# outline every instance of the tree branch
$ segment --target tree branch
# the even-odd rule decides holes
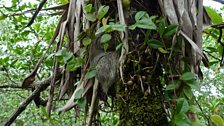
[[[47,79],[36,83],[35,85],[37,85],[35,89],[31,95],[20,105],[17,109],[9,118],[5,124],[5,126],[10,126],[14,121],[26,108],[31,102],[32,100],[36,98],[37,95],[38,97],[38,94],[46,89],[50,84],[52,77],[51,77]],[[61,78],[61,74],[58,74],[57,78],[56,76],[56,80],[59,80]]]
[[[8,84],[10,85],[0,85],[0,88],[23,88],[20,86],[12,84]]]
[[[218,2],[222,4],[224,4],[224,0],[212,0]]]

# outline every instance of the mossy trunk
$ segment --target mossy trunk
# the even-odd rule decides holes
[[[167,115],[164,109],[163,100],[164,96],[163,95],[162,87],[160,77],[163,76],[163,71],[160,62],[162,62],[162,58],[157,50],[152,49],[144,43],[146,30],[140,29],[130,30],[129,37],[129,53],[127,59],[125,63],[124,72],[124,79],[127,84],[120,83],[116,85],[115,107],[119,114],[120,120],[120,124],[118,125],[125,126],[164,126],[168,125]],[[159,17],[161,16],[159,5],[157,0],[132,0],[130,6],[128,10],[129,16],[127,16],[126,20],[129,26],[135,23],[135,19],[134,18],[137,11],[145,11],[151,16],[155,15]],[[152,31],[151,32],[147,39],[152,38],[157,39],[158,35]],[[103,4],[108,4],[107,2]]]
[[[168,124],[166,112],[165,112],[163,104],[163,95],[160,80],[158,73],[160,69],[157,67],[154,72],[156,72],[152,75],[153,71],[149,70],[144,75],[132,78],[134,80],[130,80],[126,85],[122,84],[118,84],[117,86],[117,90],[115,104],[116,108],[118,111],[120,119],[119,118],[120,122],[119,125],[122,126],[167,126]],[[144,87],[144,93],[143,91],[142,87],[143,89]]]
[[[168,126],[167,115],[164,109],[163,101],[164,95],[163,91],[160,78],[163,74],[162,65],[161,67],[160,63],[163,59],[158,55],[160,55],[157,51],[150,48],[144,44],[145,36],[146,31],[142,32],[142,30],[135,29],[137,30],[131,32],[130,38],[132,39],[132,42],[129,42],[130,53],[129,53],[127,61],[125,65],[124,72],[124,77],[127,84],[117,84],[116,96],[115,103],[116,108],[118,111],[120,119],[120,125],[123,126]],[[157,0],[145,0],[137,1],[133,0],[131,3],[130,13],[132,10],[143,11],[147,11],[149,15],[154,15],[161,16],[159,5]],[[156,38],[157,34],[152,31],[150,34],[150,38]],[[129,25],[133,22],[133,15],[128,17]]]

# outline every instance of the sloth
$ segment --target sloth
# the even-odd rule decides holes
[[[96,71],[96,76],[95,76],[98,80],[100,84],[100,86],[103,92],[107,95],[108,93],[109,88],[118,80],[118,64],[119,56],[117,52],[110,46],[116,46],[114,45],[115,41],[112,39],[109,43],[109,51],[107,51],[105,52],[100,42],[100,39],[99,39],[102,35],[102,34],[98,36],[97,36],[95,40],[92,44],[90,48],[90,65],[95,67]],[[111,43],[113,44],[110,44]]]

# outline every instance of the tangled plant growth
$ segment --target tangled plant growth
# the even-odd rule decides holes
[[[208,25],[210,22],[203,8],[202,1],[197,1],[193,0],[188,2],[177,0],[170,1],[166,0],[150,1],[145,0],[141,1],[134,0],[132,1],[119,0],[115,1],[97,1],[71,0],[66,4],[54,7],[42,9],[47,0],[42,0],[26,27],[32,28],[32,25],[41,10],[63,10],[55,13],[61,15],[59,22],[48,44],[47,48],[40,51],[42,56],[31,71],[22,81],[22,88],[32,90],[32,93],[6,122],[5,125],[10,125],[27,106],[33,100],[37,106],[46,106],[46,115],[50,117],[55,103],[54,99],[62,100],[66,94],[69,98],[68,102],[58,110],[60,115],[74,107],[77,116],[84,111],[83,125],[99,125],[101,119],[99,113],[100,110],[105,111],[105,107],[111,107],[112,111],[116,111],[119,115],[119,125],[168,125],[169,122],[172,125],[202,125],[197,121],[196,112],[199,112],[192,90],[199,90],[199,84],[198,79],[202,79],[203,75],[200,68],[201,60],[207,68],[210,65],[206,55],[202,51],[202,35],[203,17]],[[41,68],[48,70],[52,68],[52,76],[42,81],[35,81],[38,76]],[[219,29],[220,35],[218,41],[221,46],[222,30],[223,26],[222,19],[212,27]],[[219,115],[214,115],[212,121],[218,124],[222,119]],[[49,87],[49,91],[47,97],[42,98],[41,93]],[[111,104],[107,104],[108,96],[112,99]],[[46,61],[50,62],[48,68],[44,68]],[[210,125],[210,119],[205,118]],[[2,19],[8,16],[3,14]],[[105,102],[100,107],[101,101]],[[212,18],[210,14],[208,8],[208,15]],[[23,12],[26,13],[33,10]],[[223,62],[222,58],[219,62]]]

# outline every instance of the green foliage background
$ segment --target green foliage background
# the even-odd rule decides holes
[[[11,84],[16,86],[20,86],[21,82],[24,78],[33,68],[37,61],[43,54],[47,47],[58,21],[58,16],[47,16],[51,13],[55,11],[42,12],[40,16],[36,19],[34,24],[30,28],[25,28],[32,14],[18,15],[18,16],[14,14],[19,13],[29,9],[36,8],[38,4],[28,3],[19,3],[18,0],[11,0],[12,5],[9,7],[4,7],[4,4],[0,4],[0,77],[0,85],[7,85]],[[194,93],[203,112],[197,109],[199,121],[206,124],[206,119],[213,115],[218,115],[224,118],[224,88],[223,84],[224,80],[224,71],[223,64],[220,64],[218,60],[214,57],[220,58],[222,55],[222,47],[216,43],[219,33],[217,30],[211,28],[205,31],[204,38],[204,50],[211,55],[208,55],[211,65],[210,69],[205,68],[203,69],[204,79],[200,86],[201,87],[199,91],[195,91]],[[81,126],[81,120],[83,120],[83,113],[80,118],[74,118],[74,112],[72,111],[67,112],[60,116],[59,117],[57,112],[54,112],[51,119],[47,118],[45,109],[36,107],[34,103],[32,103],[27,108],[18,118],[14,124],[18,126],[43,125],[52,125]],[[12,89],[8,88],[6,89],[0,89],[0,125],[3,125],[7,119],[17,108],[31,93],[31,91],[25,91],[21,89]],[[51,76],[52,58],[49,53],[49,56],[42,66],[40,71],[38,71],[38,80]],[[102,112],[101,115],[103,125],[116,125],[118,121],[118,116],[114,113],[108,113]],[[64,3],[69,2],[66,0],[53,0],[44,6],[47,7],[60,3]],[[214,23],[220,22],[220,18],[215,10],[214,19]],[[58,106],[65,104],[66,100],[59,102]],[[213,13],[214,10],[209,10]],[[42,94],[46,96],[48,94]],[[221,21],[223,21],[222,16]],[[222,39],[223,43],[224,39]]]

